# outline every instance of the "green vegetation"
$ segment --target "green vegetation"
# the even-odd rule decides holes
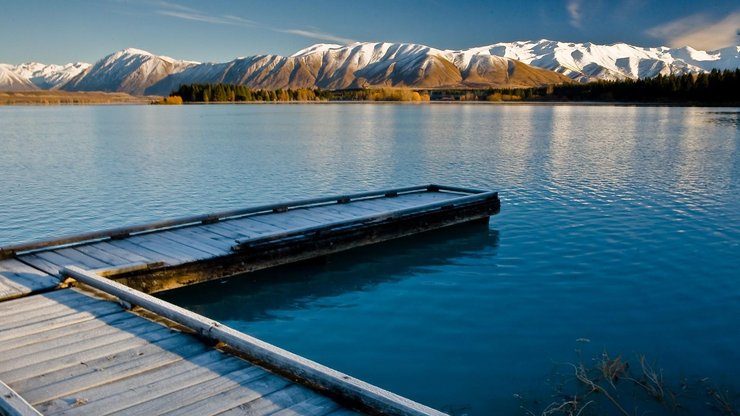
[[[254,89],[241,85],[220,84],[197,84],[181,85],[178,90],[172,92],[170,96],[180,96],[184,102],[201,102],[205,103],[214,102],[279,102],[302,101],[320,101],[329,99],[327,95],[328,91],[323,91],[319,89],[282,89],[276,90]]]
[[[180,86],[170,97],[181,97],[184,102],[272,102],[343,101],[406,101],[410,102],[433,101],[483,101],[494,102],[505,101],[550,102],[608,102],[653,103],[695,105],[737,105],[740,101],[740,69],[720,71],[714,70],[709,74],[659,76],[651,79],[614,81],[601,81],[584,84],[566,84],[535,88],[475,89],[438,89],[380,88],[337,90],[323,90],[318,88],[282,89],[272,90],[251,88],[241,85],[219,84],[193,84]]]

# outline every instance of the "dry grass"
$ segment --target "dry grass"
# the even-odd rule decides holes
[[[153,99],[153,97],[148,97],[134,96],[124,93],[88,92],[44,91],[0,91],[0,105],[76,105],[99,104],[149,104]]]

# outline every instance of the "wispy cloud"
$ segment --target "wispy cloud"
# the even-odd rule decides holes
[[[172,10],[158,10],[156,13],[161,15],[178,18],[186,20],[223,25],[234,25],[255,26],[254,22],[233,16],[223,15],[225,16],[215,16],[198,13]]]
[[[157,9],[155,13],[166,16],[181,19],[219,25],[234,25],[259,28],[278,33],[290,34],[312,39],[330,41],[340,43],[352,43],[354,40],[340,36],[320,31],[315,29],[281,28],[274,27],[234,15],[217,15],[207,14],[193,8],[175,3],[164,1],[160,1],[156,3]]]
[[[580,28],[582,27],[582,0],[568,0],[566,7],[566,9],[570,18],[569,22],[573,27]]]
[[[647,30],[648,35],[665,41],[671,47],[677,47],[690,46],[697,49],[712,50],[740,44],[740,9],[718,20],[705,14],[695,14],[663,24]]]
[[[277,32],[284,33],[292,34],[312,39],[323,40],[340,43],[346,44],[355,42],[355,40],[331,34],[308,30],[296,29],[271,29]]]

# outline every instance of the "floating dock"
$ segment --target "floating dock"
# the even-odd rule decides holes
[[[468,221],[485,221],[501,209],[497,193],[435,185],[429,185],[358,194],[335,196],[178,219],[10,246],[0,248],[0,412],[11,415],[42,414],[230,414],[335,415],[355,414],[438,415],[442,413],[290,353],[146,294],[311,258]]]

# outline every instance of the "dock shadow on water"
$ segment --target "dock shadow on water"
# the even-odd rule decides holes
[[[499,245],[499,232],[481,223],[467,223],[420,234],[284,266],[281,266],[155,294],[162,299],[177,304],[216,320],[251,322],[274,319],[272,311],[281,310],[302,309],[318,299],[337,296],[350,292],[362,292],[384,283],[391,283],[412,276],[420,270],[448,264],[453,258],[485,251],[489,257]]]

